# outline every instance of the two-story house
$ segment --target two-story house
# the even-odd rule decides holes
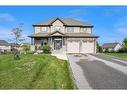
[[[28,36],[32,38],[32,44],[36,46],[36,49],[40,49],[43,45],[50,44],[53,50],[61,50],[61,49],[67,52],[68,53],[96,53],[96,39],[99,37],[97,36],[92,35],[92,31],[93,25],[86,23],[84,23],[74,19],[54,18],[46,21],[34,24],[33,25],[34,29],[34,33],[35,34]]]

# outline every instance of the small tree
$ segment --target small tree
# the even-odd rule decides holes
[[[21,34],[23,30],[22,27],[23,24],[19,24],[17,27],[13,28],[11,34],[14,35],[15,39],[15,43],[18,44],[18,42],[24,40],[20,38],[23,36],[21,35],[23,34]]]
[[[17,45],[19,41],[22,41],[24,39],[21,39],[22,34],[21,34],[23,30],[22,27],[23,24],[19,24],[17,27],[13,28],[11,33],[14,37],[15,41],[15,44]],[[19,47],[16,46],[16,50],[15,48],[13,51],[14,57],[14,59],[20,59],[19,56],[19,52],[17,48]]]

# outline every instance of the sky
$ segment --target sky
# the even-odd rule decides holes
[[[56,17],[65,18],[71,18],[79,20],[83,22],[87,22],[93,25],[94,26],[93,30],[93,34],[99,36],[98,41],[100,44],[101,46],[103,43],[116,42],[122,43],[123,40],[126,36],[127,38],[127,6],[0,6],[0,39],[2,39],[10,42],[10,39],[13,39],[14,37],[11,33],[12,29],[18,25],[19,23],[23,23],[23,30],[22,37],[26,39],[25,42],[30,42],[31,40],[27,36],[32,34],[34,33],[34,29],[31,25],[39,22],[49,20],[47,19]]]

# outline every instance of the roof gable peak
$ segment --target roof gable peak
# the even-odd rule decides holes
[[[62,25],[66,25],[60,18],[56,18],[49,24],[51,25],[56,21],[58,20],[64,24]]]
[[[54,36],[60,36],[61,34],[61,36],[65,35],[65,34],[59,31],[56,31],[52,33],[49,35]]]

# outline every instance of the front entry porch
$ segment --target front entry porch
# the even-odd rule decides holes
[[[54,50],[60,50],[62,47],[62,38],[54,38]]]
[[[64,38],[61,36],[57,37],[59,36],[55,37],[50,37],[36,38],[32,38],[35,40],[31,42],[35,42],[31,44],[34,45],[35,45],[36,49],[35,47],[36,50],[40,50],[42,46],[43,47],[45,45],[49,44],[52,48],[52,50],[60,50],[63,46],[65,42],[64,43]]]
[[[65,48],[66,38],[65,34],[64,34],[61,32],[57,31],[50,34],[47,34],[47,36],[37,37],[33,37],[31,42],[33,43],[30,43],[36,47],[35,49],[37,50],[40,50],[44,45],[49,44],[51,46],[52,50],[60,50],[64,48]]]

